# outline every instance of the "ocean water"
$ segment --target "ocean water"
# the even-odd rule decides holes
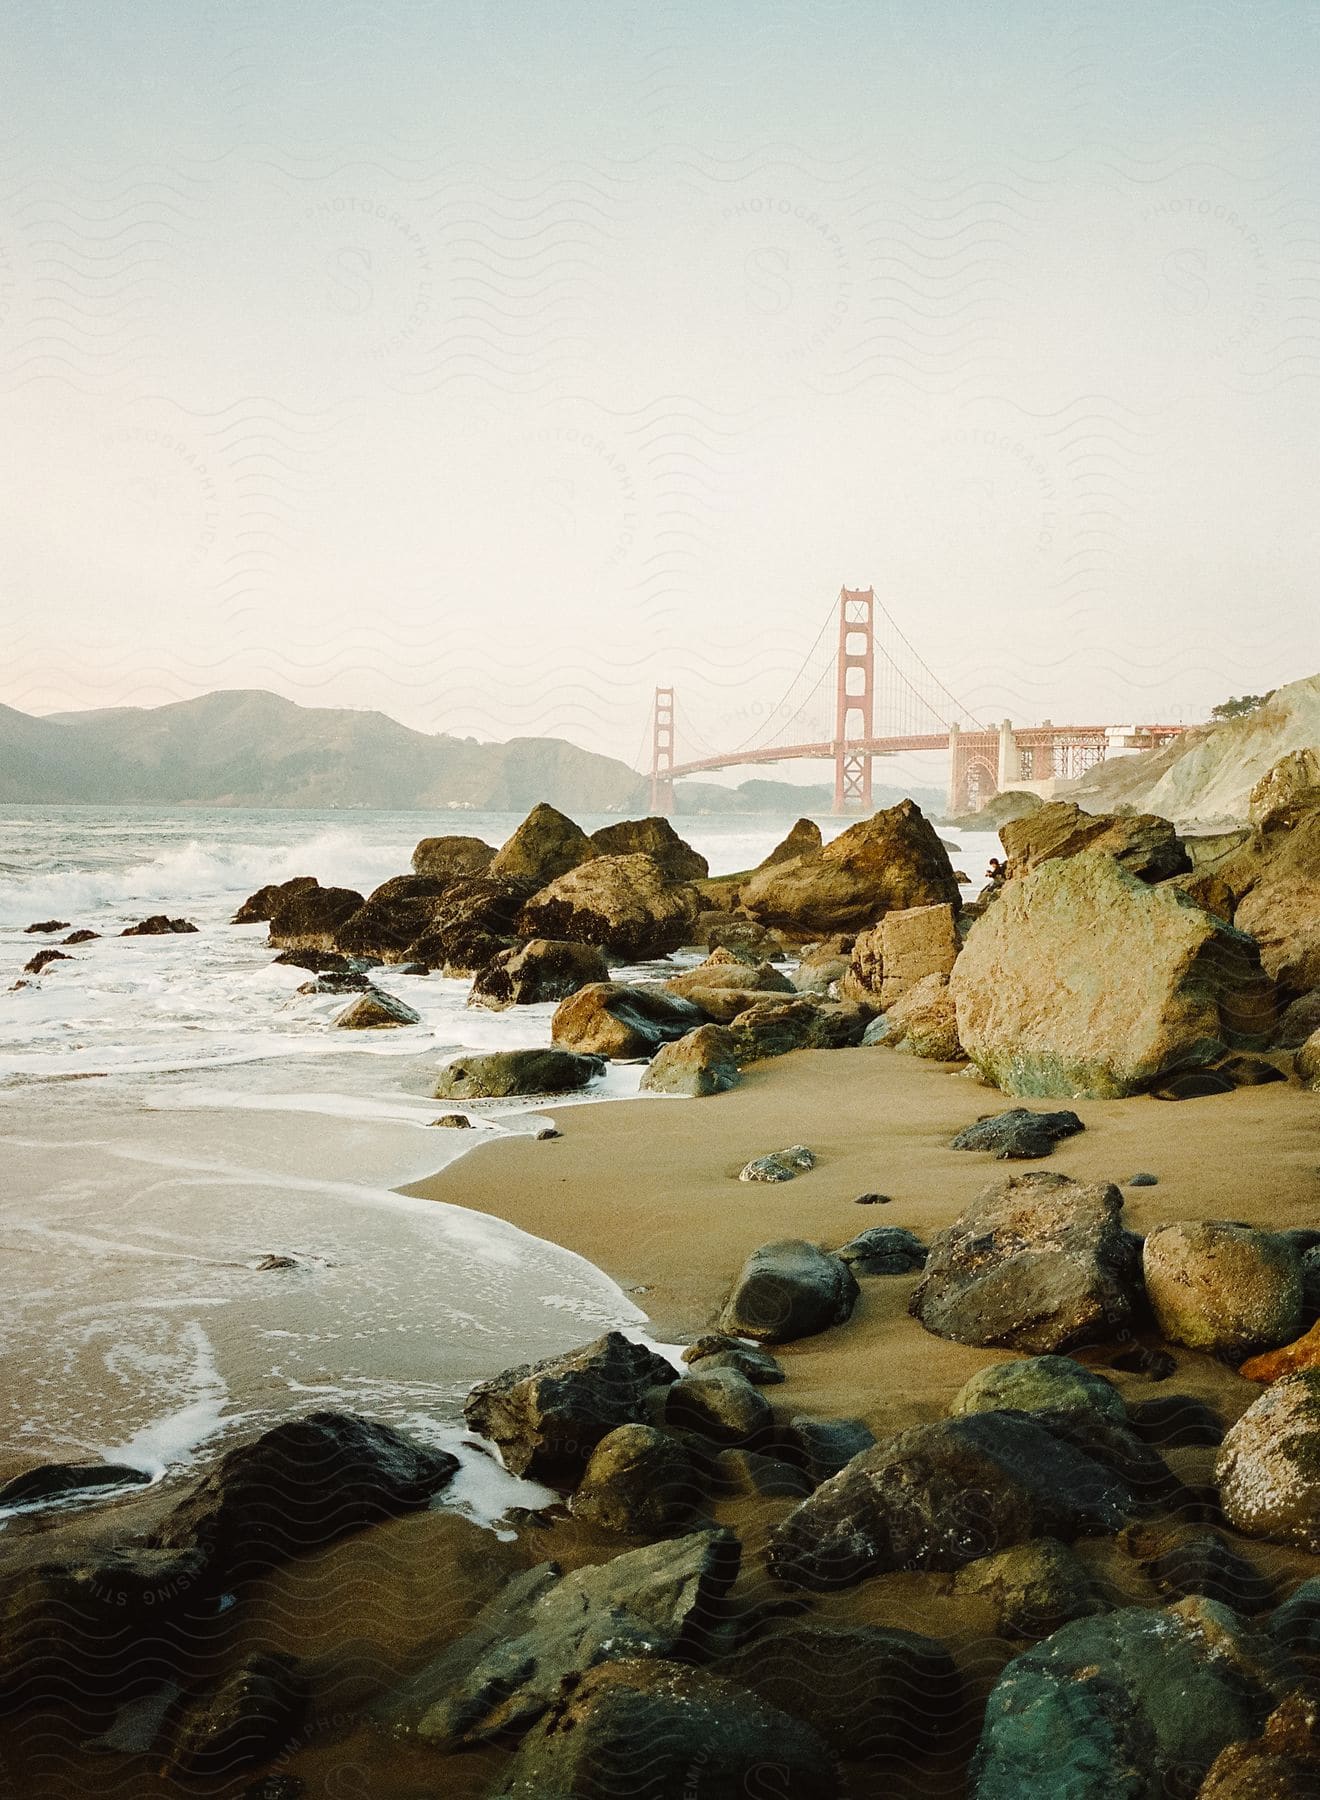
[[[501,1132],[530,1130],[545,1120],[515,1103],[473,1109],[477,1130],[430,1130],[440,1105],[427,1097],[438,1065],[457,1050],[547,1043],[552,1005],[492,1013],[466,1007],[469,982],[380,971],[378,980],[421,1013],[420,1026],[365,1037],[332,1029],[343,998],[298,995],[307,972],[274,966],[264,927],[228,923],[240,900],[262,883],[302,874],[365,891],[407,868],[418,837],[451,831],[501,843],[519,822],[516,814],[0,807],[0,1231],[0,1473],[41,1457],[119,1460],[159,1476],[240,1433],[321,1404],[356,1408],[451,1445],[461,1442],[461,1399],[475,1379],[568,1347],[610,1326],[645,1332],[640,1304],[582,1259],[488,1217],[395,1192]],[[679,821],[716,874],[754,865],[788,829],[791,819]],[[483,1456],[468,1453],[458,1501],[476,1516],[493,1517],[522,1490]],[[21,974],[30,955],[67,934],[29,935],[27,925],[52,917],[102,934],[35,978]],[[122,939],[123,926],[161,911],[193,921],[196,934]],[[588,1104],[636,1093],[639,1069],[620,1066],[583,1102]],[[978,879],[996,840],[959,837],[967,872]]]

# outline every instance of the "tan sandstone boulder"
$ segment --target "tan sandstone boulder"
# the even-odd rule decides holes
[[[1298,1049],[1295,1058],[1295,1070],[1300,1080],[1309,1088],[1320,1088],[1320,1030],[1316,1030]]]
[[[1320,808],[1320,748],[1306,747],[1291,752],[1273,765],[1252,788],[1248,805],[1248,816],[1252,825],[1260,825],[1285,808]]]
[[[437,836],[420,840],[412,853],[412,868],[415,875],[443,879],[466,875],[485,875],[496,854],[494,848],[480,839],[470,836]]]
[[[596,857],[557,878],[526,902],[517,926],[522,934],[596,943],[622,960],[640,960],[661,957],[689,942],[701,901],[694,887],[669,882],[662,867],[647,855]]]
[[[1086,813],[1073,802],[1050,802],[1028,816],[1003,825],[999,834],[1007,855],[1009,877],[1015,878],[1029,873],[1046,861],[1072,857],[1087,849],[1104,850],[1129,872],[1151,882],[1188,872],[1193,865],[1171,822],[1152,814],[1129,816]]]
[[[1294,1545],[1313,1554],[1320,1554],[1320,1371],[1306,1369],[1275,1382],[1247,1410],[1226,1435],[1214,1470],[1225,1515],[1234,1528],[1250,1536]]]
[[[879,998],[882,1009],[888,1011],[902,995],[931,976],[947,977],[952,972],[960,947],[956,924],[956,909],[948,903],[932,906],[903,909],[887,914],[880,926],[882,975]]]
[[[965,1056],[958,1034],[956,1008],[947,976],[933,972],[903,992],[871,1029],[876,1033],[874,1040],[885,1047],[930,1060],[950,1062],[964,1060]]]
[[[1303,1272],[1301,1255],[1293,1243],[1276,1234],[1225,1221],[1180,1221],[1158,1227],[1146,1236],[1143,1251],[1143,1272],[1147,1296],[1161,1333],[1168,1341],[1191,1348],[1236,1355],[1287,1344],[1297,1336],[1303,1321]]]
[[[549,804],[539,803],[495,855],[488,870],[492,876],[542,886],[599,855],[597,848],[577,824]]]
[[[944,903],[959,907],[960,898],[952,867],[937,834],[914,801],[906,800],[854,825],[821,849],[753,872],[740,891],[741,906],[759,920],[810,937],[863,929],[894,909]]]
[[[1167,887],[1150,887],[1101,851],[1085,851],[1072,858],[1049,860],[1026,878],[1011,882],[974,927],[950,977],[961,1044],[982,1073],[1006,1094],[1114,1098],[1142,1091],[1167,1074],[1213,1061],[1229,1047],[1262,1047],[1274,1025],[1275,999],[1254,941]]]
[[[611,856],[641,854],[649,855],[660,865],[669,879],[678,882],[697,881],[705,878],[709,872],[708,860],[689,846],[663,817],[649,817],[641,820],[620,821],[592,832],[590,841],[601,855]]]
[[[1248,840],[1214,865],[1214,871],[1226,881],[1236,896],[1235,924],[1259,940],[1263,967],[1278,983],[1289,1000],[1320,986],[1320,807],[1294,816],[1286,811],[1252,832]]]

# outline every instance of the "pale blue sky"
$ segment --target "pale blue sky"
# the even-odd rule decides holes
[[[719,743],[783,689],[841,583],[874,584],[915,642],[978,717],[1196,717],[1217,698],[1320,669],[1315,496],[1320,329],[1315,9],[1298,6],[642,5],[94,5],[7,6],[0,214],[0,385],[5,399],[1,701],[31,710],[171,699],[216,686],[265,685],[307,702],[376,705],[421,727],[499,736],[539,729],[632,757],[655,682],[673,680],[706,739]]]

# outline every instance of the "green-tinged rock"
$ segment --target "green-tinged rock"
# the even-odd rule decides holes
[[[1008,1410],[1029,1413],[1061,1413],[1106,1418],[1122,1425],[1127,1415],[1121,1395],[1111,1382],[1069,1357],[1045,1355],[989,1365],[972,1377],[956,1395],[950,1409],[952,1415]]]
[[[1313,1554],[1320,1554],[1320,1370],[1305,1370],[1275,1381],[1247,1410],[1226,1435],[1215,1465],[1224,1514],[1235,1528],[1246,1535],[1296,1546]]]
[[[1105,1602],[1082,1561],[1071,1547],[1051,1538],[1040,1538],[969,1564],[957,1573],[954,1584],[956,1594],[975,1596],[990,1601],[996,1610],[997,1629],[1003,1636],[1017,1638],[1043,1638],[1073,1620],[1094,1615],[1106,1610]]]
[[[1146,1293],[1161,1333],[1168,1341],[1197,1349],[1240,1355],[1289,1343],[1301,1334],[1304,1318],[1303,1262],[1297,1247],[1280,1235],[1225,1221],[1179,1221],[1158,1227],[1145,1237],[1142,1260]]]
[[[574,1516],[610,1531],[640,1535],[658,1535],[669,1531],[689,1519],[703,1499],[702,1487],[687,1450],[674,1436],[641,1423],[617,1427],[597,1443],[569,1506]]]

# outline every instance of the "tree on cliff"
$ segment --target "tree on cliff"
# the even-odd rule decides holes
[[[1222,721],[1248,715],[1255,712],[1272,697],[1272,692],[1263,695],[1245,694],[1239,697],[1233,697],[1213,707],[1210,714],[1211,720]]]

